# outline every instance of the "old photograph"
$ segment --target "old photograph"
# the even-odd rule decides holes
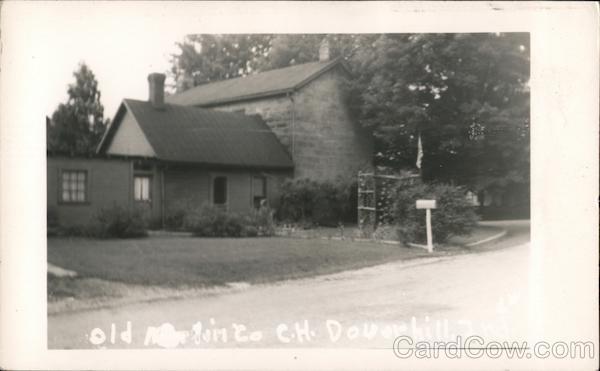
[[[376,2],[89,2],[41,3],[42,9],[10,2],[1,5],[2,109],[1,143],[0,368],[15,369],[224,369],[428,368],[584,369],[598,360],[598,286],[598,9],[584,5],[530,5]]]
[[[525,33],[445,34],[193,34],[176,41],[170,69],[145,75],[132,68],[131,78],[147,83],[147,98],[120,96],[114,117],[105,114],[101,82],[85,60],[76,66],[64,100],[47,119],[48,341],[49,348],[310,347],[385,347],[401,336],[440,341],[471,333],[510,337],[519,331],[517,318],[526,314],[526,296],[519,288],[526,279],[529,235],[529,35]]]

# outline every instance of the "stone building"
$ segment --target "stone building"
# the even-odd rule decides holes
[[[350,75],[340,60],[328,60],[328,47],[321,47],[320,61],[270,71],[250,76],[203,85],[164,99],[164,74],[149,75],[149,101],[124,99],[98,147],[96,158],[79,158],[48,156],[47,166],[48,192],[48,209],[64,224],[85,224],[99,209],[117,205],[142,208],[148,217],[162,224],[168,216],[179,209],[208,203],[217,205],[231,211],[245,211],[257,206],[264,200],[274,205],[279,197],[279,186],[284,179],[305,177],[317,180],[330,180],[340,177],[354,180],[358,170],[372,167],[372,136],[360,128],[350,116],[344,101],[342,84]]]
[[[340,59],[329,60],[329,46],[324,41],[319,52],[319,61],[264,72],[258,74],[201,85],[176,95],[166,98],[169,103],[260,115],[266,123],[288,150],[294,162],[294,176],[322,180],[333,179],[337,177],[355,177],[358,170],[371,168],[372,164],[373,141],[370,133],[360,127],[350,115],[344,100],[343,85],[345,79],[352,77]]]

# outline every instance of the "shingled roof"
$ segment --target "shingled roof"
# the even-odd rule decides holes
[[[288,169],[293,167],[293,163],[287,151],[269,128],[259,117],[166,103],[163,109],[157,109],[149,102],[130,99],[124,99],[112,123],[98,148],[98,153],[105,154],[125,112],[129,111],[134,117],[155,153],[158,159],[167,161],[229,166]]]
[[[279,69],[272,70],[252,75],[200,85],[184,92],[166,98],[167,102],[184,105],[209,106],[282,94],[298,89],[316,78],[322,74],[338,65],[344,66],[340,59],[336,59],[325,62],[312,62]]]

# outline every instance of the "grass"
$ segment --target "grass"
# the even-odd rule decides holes
[[[104,303],[116,303],[115,299],[132,302],[184,294],[187,289],[192,290],[222,286],[234,282],[264,283],[340,272],[394,261],[425,257],[443,256],[486,250],[479,247],[475,250],[459,246],[489,237],[499,232],[499,228],[480,226],[469,236],[453,237],[447,246],[437,246],[432,255],[421,249],[374,243],[316,239],[270,238],[230,239],[226,238],[158,237],[128,240],[99,240],[80,238],[48,238],[48,261],[62,268],[76,271],[78,275],[73,278],[48,275],[48,291],[49,311],[60,312],[66,307],[77,308],[95,307]],[[523,243],[529,239],[528,226],[507,226],[508,236],[485,246],[495,249]]]
[[[49,238],[48,243],[48,261],[63,268],[76,271],[79,279],[93,278],[130,284],[164,286],[175,288],[204,287],[223,285],[232,282],[262,283],[338,272],[403,259],[430,256],[424,250],[404,248],[398,246],[359,242],[310,239],[265,238],[237,239],[218,239],[175,237],[153,238],[126,240],[96,240],[80,238]],[[49,288],[56,288],[55,296],[61,296],[70,291],[68,282],[55,285],[59,281],[49,284]]]

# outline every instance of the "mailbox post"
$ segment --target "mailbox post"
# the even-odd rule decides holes
[[[416,209],[426,209],[426,221],[427,243],[427,249],[430,254],[433,250],[432,236],[431,219],[431,209],[436,209],[436,200],[416,200]]]

